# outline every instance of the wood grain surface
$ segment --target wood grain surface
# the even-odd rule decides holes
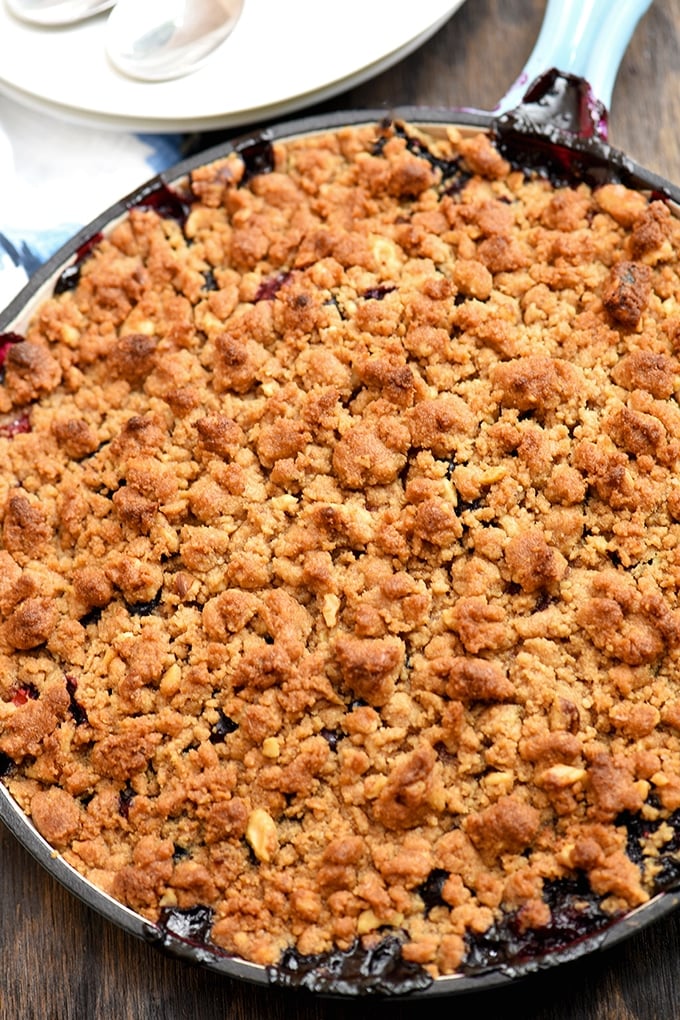
[[[0,1020],[277,1020],[334,1020],[369,1015],[376,1020],[412,1020],[426,1012],[428,1019],[520,1016],[527,1020],[673,1020],[680,1017],[680,912],[654,924],[613,949],[535,975],[517,984],[474,994],[424,1002],[327,1000],[240,983],[169,958],[106,922],[50,878],[0,825]],[[380,76],[309,112],[415,104],[491,109],[519,74],[539,31],[544,8],[543,0],[467,0],[424,46]],[[639,25],[619,71],[610,112],[610,141],[646,166],[680,184],[680,0],[656,0]],[[223,135],[218,133],[186,140],[194,149],[211,145]],[[329,14],[329,42],[332,46],[332,18],[342,16],[341,2]]]

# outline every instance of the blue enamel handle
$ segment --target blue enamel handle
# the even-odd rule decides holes
[[[519,105],[528,87],[539,75],[553,68],[582,78],[588,82],[594,96],[608,111],[619,65],[639,20],[651,5],[652,0],[548,0],[542,26],[533,50],[517,80],[501,100],[493,113],[503,113]]]

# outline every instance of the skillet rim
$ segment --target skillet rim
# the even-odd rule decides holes
[[[257,126],[182,159],[122,197],[81,228],[40,267],[0,313],[0,333],[14,331],[13,326],[24,314],[24,324],[42,299],[51,292],[47,289],[86,244],[160,189],[181,184],[194,170],[254,143],[284,141],[291,137],[324,133],[358,125],[397,121],[421,128],[453,126],[492,132],[499,120],[491,112],[441,107],[401,106],[342,110],[282,120],[271,126]],[[32,857],[56,880],[83,903],[120,928],[170,956],[249,983],[269,987],[279,986],[267,967],[197,945],[163,929],[105,893],[69,865],[38,832],[0,778],[0,821]],[[680,889],[669,888],[601,930],[562,949],[522,963],[491,967],[476,975],[456,974],[435,978],[425,989],[380,997],[403,1001],[490,990],[615,946],[671,913],[680,905]],[[624,162],[636,188],[666,197],[680,216],[680,187],[625,155],[621,150],[608,146],[601,150]],[[583,141],[576,136],[565,134],[559,143],[575,152],[583,151]],[[358,992],[356,996],[340,995],[332,991],[315,993],[317,997],[347,1000],[371,997],[371,993]]]

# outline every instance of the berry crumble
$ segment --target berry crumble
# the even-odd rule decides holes
[[[412,983],[482,968],[490,961],[540,952],[607,925],[677,879],[680,806],[680,406],[680,224],[663,199],[619,184],[558,183],[507,161],[489,136],[385,122],[244,147],[197,169],[158,202],[144,201],[82,250],[22,332],[0,336],[0,765],[1,780],[50,845],[89,881],[153,922],[200,932],[201,942],[284,975],[291,958],[319,967],[334,954],[390,952]]]

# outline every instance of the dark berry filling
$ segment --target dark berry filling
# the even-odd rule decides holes
[[[56,281],[53,294],[58,295],[76,288],[80,279],[80,266],[76,264],[72,264],[64,269]]]
[[[238,729],[238,724],[224,713],[222,709],[218,709],[219,718],[212,728],[210,738],[211,743],[219,743],[223,741],[227,735]]]
[[[551,605],[555,603],[556,599],[548,593],[544,591],[539,594],[534,609],[534,613],[539,613],[544,611]]]
[[[432,746],[439,760],[445,764],[449,763],[450,764],[457,762],[458,759],[456,754],[450,752],[442,742],[438,742]]]
[[[562,879],[544,883],[544,898],[551,910],[551,921],[540,928],[522,929],[519,911],[509,914],[482,934],[466,934],[467,955],[461,970],[467,974],[477,974],[494,967],[518,965],[544,956],[548,953],[565,949],[610,927],[621,915],[605,914],[600,905],[602,898],[593,893],[584,877],[580,876],[576,879]]]
[[[263,300],[273,300],[280,288],[290,277],[290,272],[279,272],[277,275],[266,280],[261,283],[255,295],[254,300],[256,302]]]
[[[654,870],[651,878],[655,892],[667,891],[677,886],[680,881],[680,808],[666,818],[654,820],[624,812],[617,820],[617,824],[625,826],[627,831],[626,853],[631,860],[642,868],[647,860],[653,864]],[[645,856],[645,845],[662,824],[672,829],[673,834],[667,842],[654,850],[651,856]]]
[[[23,342],[25,338],[20,334],[13,332],[7,332],[5,333],[0,333],[0,383],[4,381],[4,364],[10,348],[15,344]],[[6,425],[0,427],[0,429],[9,427]],[[0,434],[8,434],[1,431]]]
[[[55,284],[53,292],[56,295],[75,289],[79,282],[80,278],[81,264],[91,253],[96,245],[102,240],[103,236],[101,233],[96,233],[79,247],[76,252],[74,262],[62,271]]]
[[[191,204],[177,191],[171,188],[158,178],[138,194],[135,200],[129,207],[133,208],[154,210],[161,218],[174,220],[183,227],[191,210]]]
[[[24,340],[24,337],[14,332],[0,333],[0,367],[3,366],[8,352],[11,346]]]
[[[0,424],[0,436],[7,438],[12,438],[16,435],[30,433],[32,428],[28,413],[23,413],[11,421]]]
[[[336,751],[339,743],[344,737],[344,733],[340,730],[333,730],[325,727],[320,730],[320,734],[327,742],[332,751]]]
[[[88,721],[87,713],[80,703],[76,700],[75,695],[77,688],[77,680],[71,676],[67,675],[65,679],[67,691],[70,699],[69,709],[74,720],[77,725],[86,724]]]
[[[395,133],[405,139],[408,150],[417,156],[426,160],[432,167],[440,172],[445,193],[450,194],[456,193],[462,190],[473,175],[464,168],[460,156],[453,159],[444,159],[433,154],[422,141],[408,134],[402,125],[396,124],[394,128]]]
[[[339,316],[342,320],[346,320],[346,316],[335,295],[331,294],[330,298],[323,303],[328,306],[333,306],[336,310]]]
[[[160,604],[162,596],[162,590],[159,590],[152,600],[145,602],[130,603],[126,602],[126,608],[129,614],[143,617],[153,614]]]
[[[203,273],[204,283],[203,289],[207,291],[213,291],[218,289],[218,284],[216,279],[212,270],[208,269]]]
[[[126,819],[129,817],[129,807],[135,795],[133,790],[129,784],[119,792],[119,804],[118,806],[119,814]]]
[[[436,906],[446,906],[442,893],[445,884],[451,873],[443,869],[436,868],[432,870],[424,882],[414,890],[420,895],[424,903],[426,917]]]
[[[402,995],[426,989],[434,980],[422,966],[402,959],[402,941],[395,935],[389,935],[374,946],[365,946],[357,939],[348,950],[304,956],[293,949],[286,950],[278,964],[267,969],[270,982],[285,988],[305,989],[314,993],[356,996],[371,994],[386,995]]]
[[[497,118],[493,132],[498,149],[514,168],[528,174],[535,173],[548,179],[557,187],[569,186],[584,182],[596,187],[609,183],[620,183],[634,188],[642,183],[631,160],[605,142],[607,131],[606,109],[596,100],[588,83],[580,77],[551,69],[535,81],[519,106]]]
[[[39,693],[36,687],[31,683],[26,683],[17,688],[12,697],[12,703],[16,706],[24,705],[29,700],[37,700],[39,696]]]
[[[656,891],[667,891],[678,886],[680,882],[680,859],[673,856],[663,855],[659,863],[659,869],[654,877],[654,884]]]
[[[460,500],[458,504],[457,509],[459,516],[466,511],[470,512],[474,512],[478,510],[484,505],[484,501],[480,498],[470,501],[466,501]],[[455,462],[452,462],[452,470],[455,466]]]
[[[239,186],[244,186],[255,176],[272,172],[275,165],[274,149],[271,141],[265,138],[261,138],[257,140],[249,140],[236,149],[244,163],[244,172]]]
[[[199,905],[191,908],[166,907],[161,909],[158,926],[165,936],[172,936],[197,947],[209,947],[213,952],[216,948],[209,942],[213,916],[213,910],[207,906]]]
[[[381,300],[389,293],[397,289],[392,285],[382,285],[367,289],[362,296],[366,299]]]
[[[87,627],[91,624],[97,624],[101,618],[102,612],[102,608],[98,607],[94,607],[85,614],[80,620],[80,622],[83,627]]]

